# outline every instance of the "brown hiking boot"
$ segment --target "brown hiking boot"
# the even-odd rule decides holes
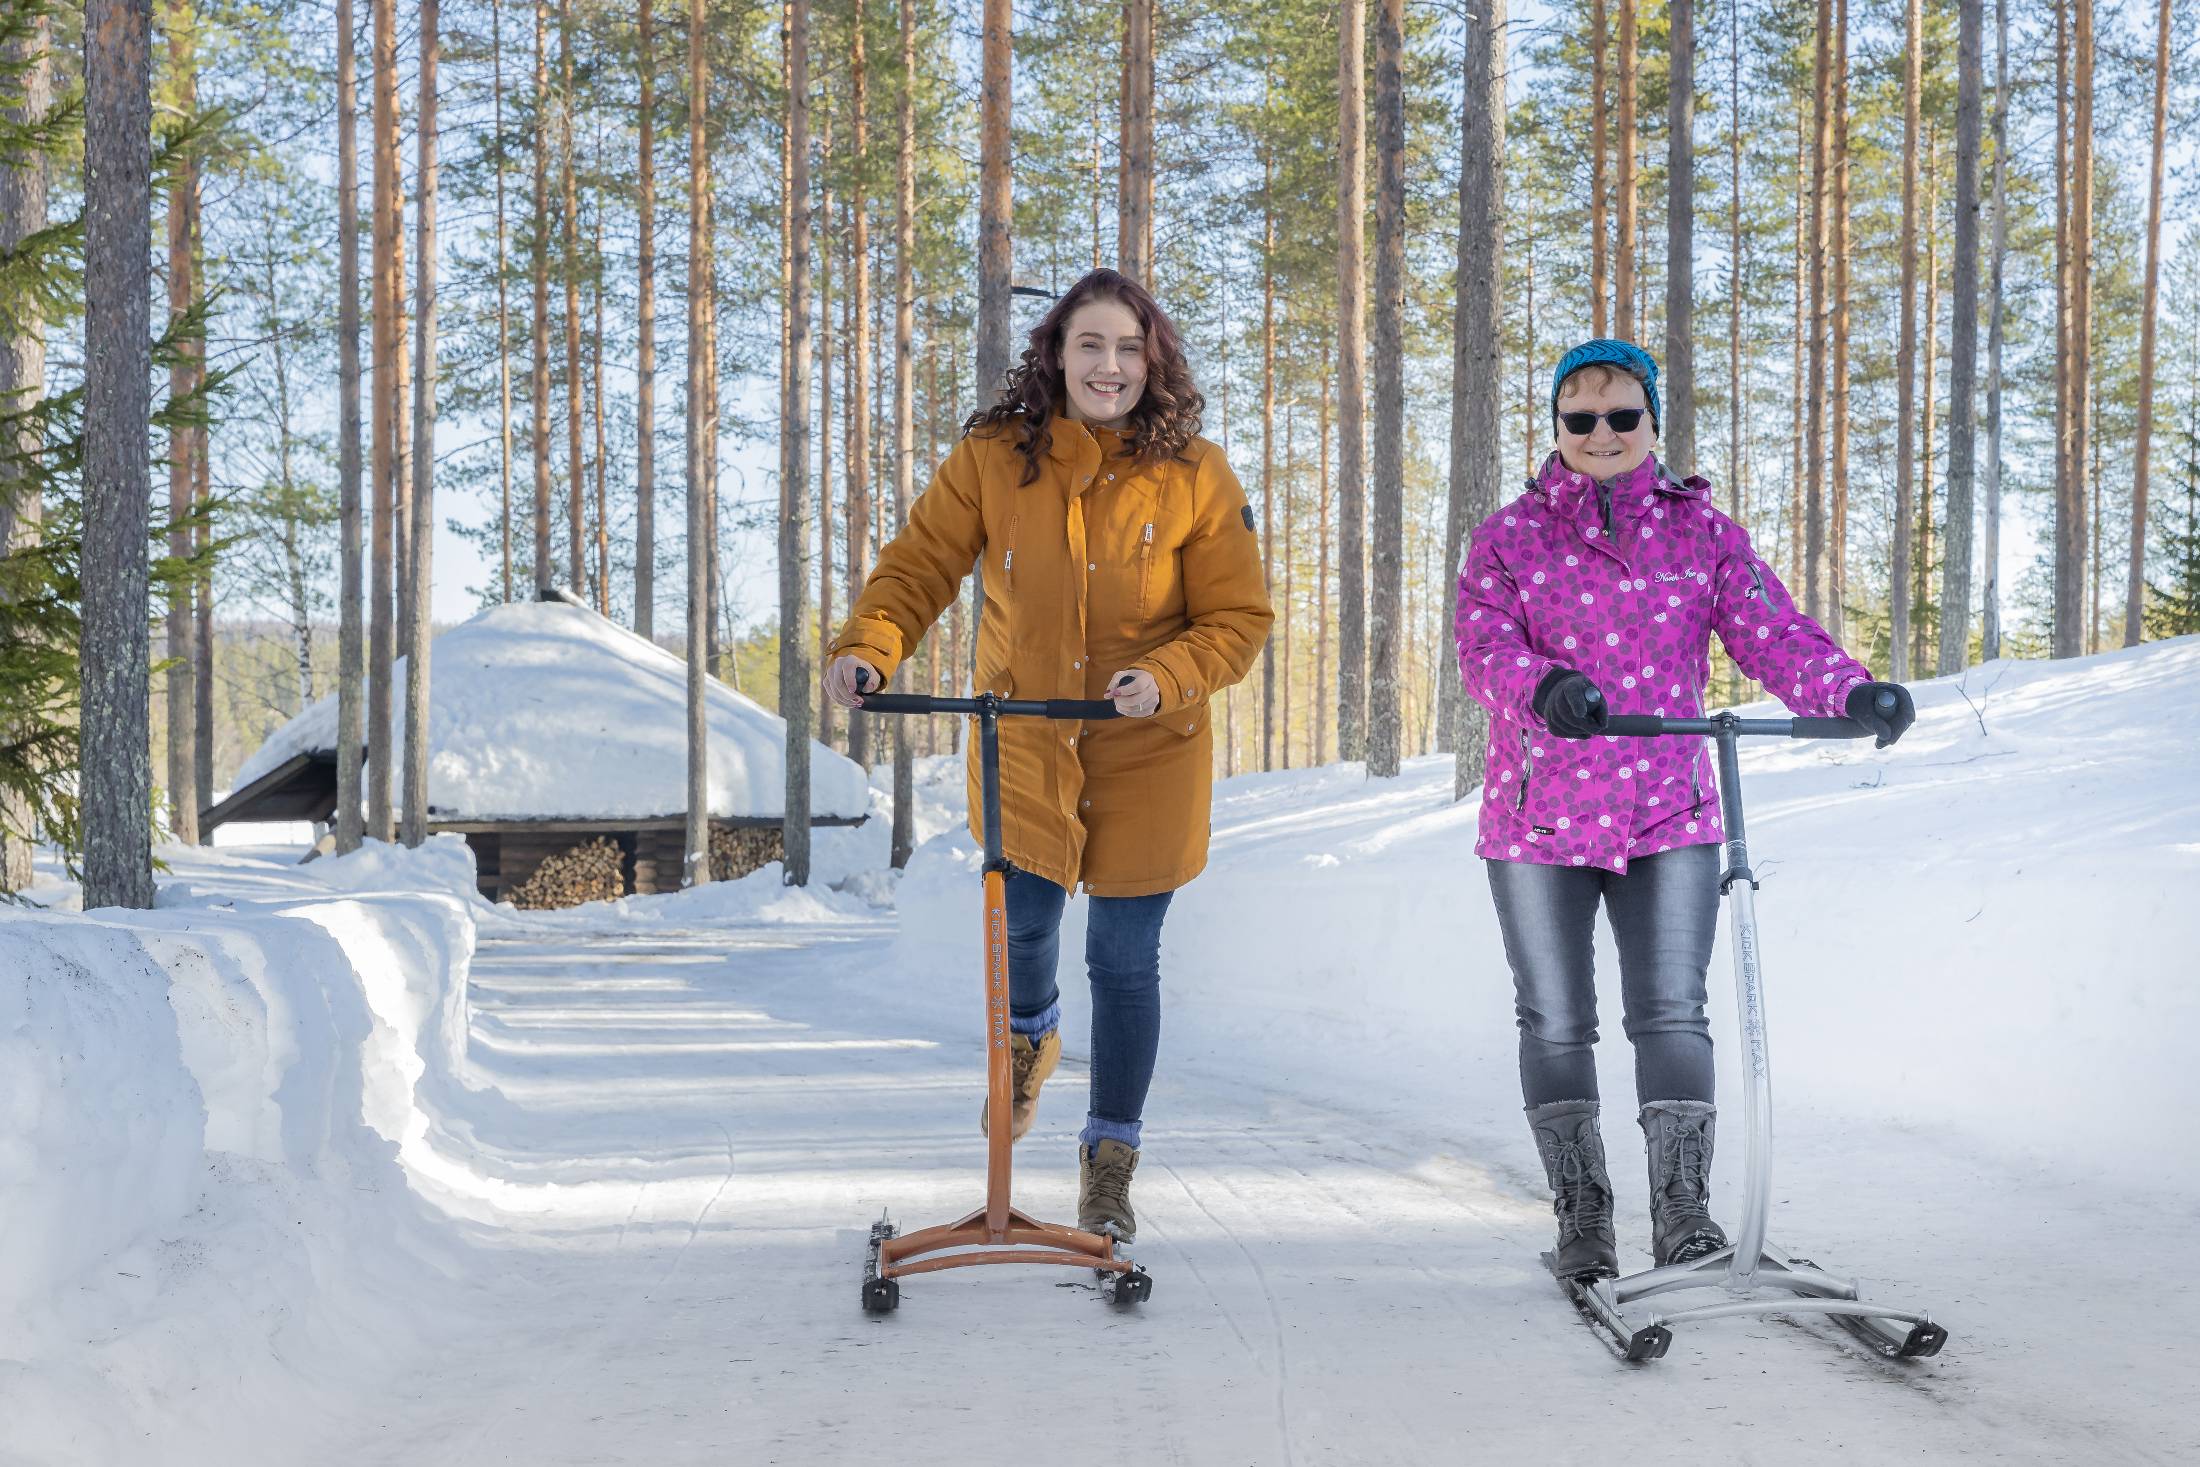
[[[1021,1032],[1012,1032],[1010,1046],[1011,1074],[1011,1140],[1020,1140],[1029,1130],[1034,1122],[1038,1097],[1042,1086],[1055,1070],[1060,1060],[1061,1045],[1058,1029],[1047,1033],[1035,1048],[1029,1036]],[[989,1099],[981,1105],[980,1134],[990,1134]]]
[[[1119,1243],[1129,1244],[1135,1241],[1135,1218],[1129,1202],[1130,1183],[1140,1155],[1139,1151],[1115,1139],[1102,1139],[1096,1149],[1080,1146],[1080,1190],[1077,1225],[1085,1231],[1112,1235]]]

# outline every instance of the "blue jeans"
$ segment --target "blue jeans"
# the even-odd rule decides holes
[[[1628,873],[1503,861],[1486,862],[1506,954],[1515,983],[1522,1090],[1527,1106],[1599,1098],[1593,1048],[1598,1036],[1593,961],[1594,919],[1600,900],[1606,911],[1619,955],[1625,1031],[1634,1046],[1637,1101],[1713,1100],[1712,1044],[1705,1015],[1705,977],[1716,933],[1722,847],[1700,844],[1631,861]]]
[[[1091,1081],[1087,1120],[1079,1138],[1088,1148],[1110,1138],[1135,1148],[1140,1144],[1141,1116],[1155,1067],[1160,1030],[1159,933],[1173,893],[1128,898],[1091,897],[1085,956],[1092,990]],[[1038,1040],[1059,1026],[1058,986],[1059,928],[1068,894],[1062,886],[1017,869],[1006,881],[1007,937],[1012,1029]]]

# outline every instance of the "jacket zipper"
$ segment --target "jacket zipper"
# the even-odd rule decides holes
[[[1003,568],[1004,586],[1013,590],[1013,560],[1018,520],[1012,517],[1009,527],[1008,539],[1009,543],[1004,552],[1002,570]]]
[[[1754,587],[1753,595],[1762,602],[1769,602],[1759,563],[1754,557],[1747,562],[1749,571]]]
[[[1520,738],[1522,765],[1522,775],[1516,795],[1515,808],[1517,813],[1523,809],[1530,779],[1532,775],[1532,761],[1530,736],[1526,730],[1522,730]]]
[[[1143,527],[1140,555],[1140,592],[1138,606],[1138,616],[1142,622],[1148,613],[1150,567],[1155,527],[1154,522],[1146,522]]]

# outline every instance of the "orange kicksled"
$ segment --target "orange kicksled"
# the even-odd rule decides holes
[[[1104,700],[1006,700],[989,693],[970,699],[864,694],[861,712],[883,714],[974,714],[980,740],[984,843],[984,929],[988,1113],[1003,1120],[988,1129],[986,1205],[955,1222],[900,1235],[892,1223],[882,1220],[872,1226],[861,1301],[867,1313],[882,1314],[898,1308],[901,1277],[961,1267],[1004,1264],[1034,1264],[1090,1268],[1101,1274],[1103,1294],[1113,1303],[1134,1304],[1150,1298],[1151,1280],[1145,1270],[1116,1255],[1113,1237],[1037,1220],[1011,1205],[1010,1064],[1010,1008],[1004,883],[1010,867],[1002,852],[998,735],[998,719],[1008,715],[1090,722],[1117,717],[1115,704]]]

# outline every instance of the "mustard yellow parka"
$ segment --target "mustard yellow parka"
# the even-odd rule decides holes
[[[1254,524],[1243,491],[1217,445],[1195,437],[1174,461],[1139,464],[1128,455],[1123,435],[1056,416],[1036,480],[1021,484],[1026,464],[1013,428],[965,435],[912,508],[906,528],[887,543],[830,655],[855,654],[891,678],[982,559],[984,604],[976,651],[976,687],[1013,697],[1098,699],[1114,674],[1136,668],[1152,673],[1161,696],[1155,717],[1087,723],[1005,718],[1001,738],[1004,852],[1018,868],[1105,897],[1174,891],[1202,871],[1208,852],[1213,754],[1208,699],[1247,674],[1273,623]],[[980,835],[977,745],[969,740],[968,782],[972,832]]]

